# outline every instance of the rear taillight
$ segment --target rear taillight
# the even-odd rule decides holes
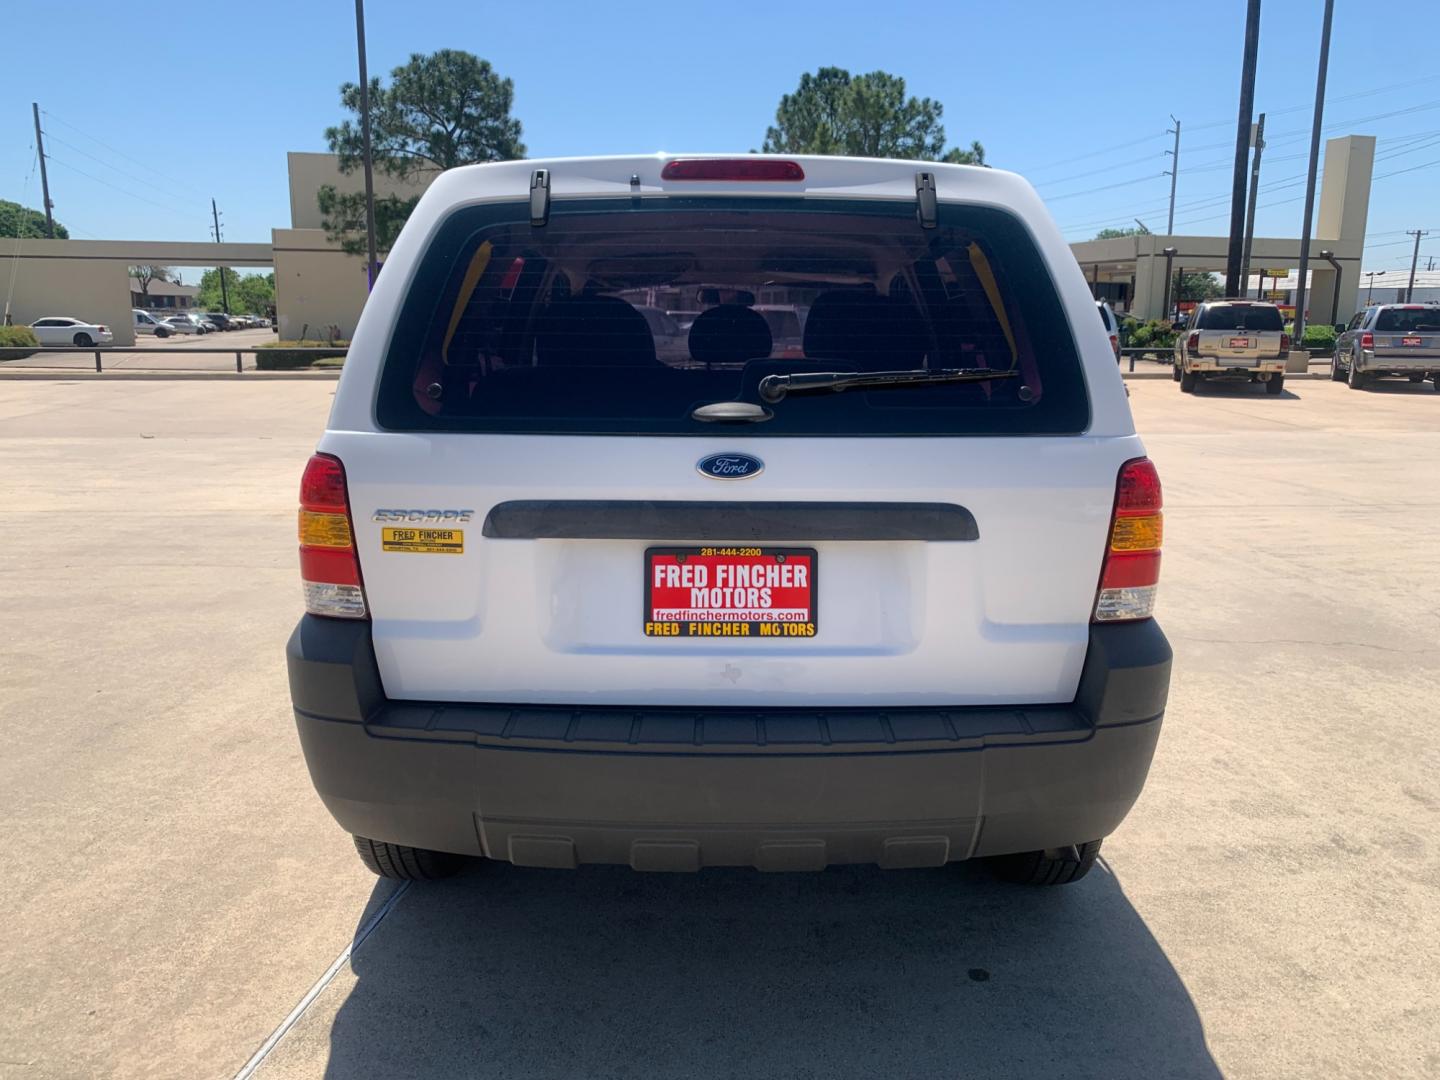
[[[1187,339],[1187,349],[1191,351],[1198,351],[1199,348],[1200,336],[1198,332],[1192,332]]]
[[[1280,353],[1283,356],[1289,353],[1291,346],[1291,339],[1289,335],[1282,332],[1280,343]]]
[[[671,181],[747,181],[795,182],[805,180],[805,174],[798,162],[761,158],[742,158],[738,159],[695,159],[670,161],[662,168],[661,179]]]
[[[1361,336],[1360,342],[1362,349],[1374,349],[1374,335],[1370,332],[1363,332]]]
[[[368,614],[354,541],[344,468],[339,459],[326,454],[315,454],[310,459],[302,476],[298,528],[300,547],[300,563],[306,610],[312,614],[345,618],[366,618]]]
[[[1120,470],[1110,531],[1093,617],[1094,622],[1109,622],[1149,618],[1153,612],[1160,567],[1160,551],[1163,535],[1162,490],[1156,469],[1148,457],[1128,461]]]
[[[1120,348],[1118,336],[1112,333],[1109,337],[1111,348],[1117,359],[1120,357]]]

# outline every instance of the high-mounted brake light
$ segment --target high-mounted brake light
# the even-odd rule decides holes
[[[367,618],[368,614],[354,541],[344,469],[339,459],[326,454],[314,454],[302,474],[298,523],[300,563],[306,610],[312,614],[345,618]]]
[[[1163,535],[1162,491],[1157,471],[1149,458],[1138,458],[1125,463],[1119,472],[1112,522],[1093,617],[1094,622],[1106,622],[1145,619],[1152,615],[1158,583]]]
[[[734,159],[684,159],[667,162],[661,173],[662,180],[699,181],[774,181],[792,182],[805,180],[805,174],[798,162],[782,160],[751,158]]]

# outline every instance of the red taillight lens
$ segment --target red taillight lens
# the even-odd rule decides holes
[[[1109,337],[1112,350],[1118,359],[1120,355],[1120,348],[1118,336],[1112,333]]]
[[[1374,338],[1372,332],[1363,332],[1361,336],[1360,342],[1362,349],[1373,349],[1374,345]]]
[[[1289,353],[1291,346],[1291,339],[1289,335],[1285,333],[1282,333],[1280,347],[1280,352],[1282,356]]]
[[[1128,461],[1121,469],[1117,479],[1115,505],[1092,621],[1103,622],[1144,619],[1152,616],[1159,575],[1163,529],[1163,495],[1158,473],[1149,458]]]
[[[1193,351],[1197,351],[1199,347],[1200,336],[1198,332],[1192,332],[1189,336],[1187,342],[1187,349]]]
[[[298,527],[300,543],[300,567],[307,611],[312,614],[345,618],[367,618],[368,612],[354,541],[344,468],[339,459],[324,453],[311,456],[302,476]]]
[[[751,181],[792,182],[805,180],[805,173],[798,162],[756,158],[735,159],[693,159],[672,161],[666,164],[661,173],[662,180],[697,181]]]

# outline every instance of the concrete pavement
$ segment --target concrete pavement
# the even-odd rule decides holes
[[[1166,380],[1133,381],[1131,405],[1167,488],[1167,534],[1159,616],[1177,651],[1171,706],[1150,783],[1133,815],[1105,845],[1104,868],[1073,888],[1034,892],[999,886],[974,867],[900,874],[853,867],[805,877],[716,870],[677,879],[598,867],[570,874],[491,866],[405,892],[266,1057],[258,1076],[770,1076],[1421,1077],[1440,1071],[1440,743],[1434,703],[1440,693],[1440,496],[1440,393],[1396,382],[1365,392],[1310,379],[1271,399],[1257,386],[1210,386],[1191,397]],[[310,791],[287,711],[281,644],[299,608],[293,551],[293,493],[334,387],[332,382],[0,382],[0,641],[0,699],[10,739],[0,762],[0,814],[10,835],[0,928],[0,1076],[233,1076],[391,895],[368,876]]]
[[[103,371],[154,371],[171,372],[196,371],[234,372],[235,354],[201,351],[229,348],[250,348],[277,340],[275,329],[256,328],[197,335],[176,335],[163,339],[147,336],[139,338],[135,352],[100,349]],[[80,353],[40,353],[18,360],[0,361],[0,373],[11,371],[73,370],[77,372],[94,372],[94,351]],[[254,355],[242,354],[243,370],[255,370]]]

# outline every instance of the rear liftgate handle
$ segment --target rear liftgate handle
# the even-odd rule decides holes
[[[550,175],[548,169],[536,169],[532,174],[530,189],[530,206],[531,226],[542,227],[547,224],[550,210]]]

